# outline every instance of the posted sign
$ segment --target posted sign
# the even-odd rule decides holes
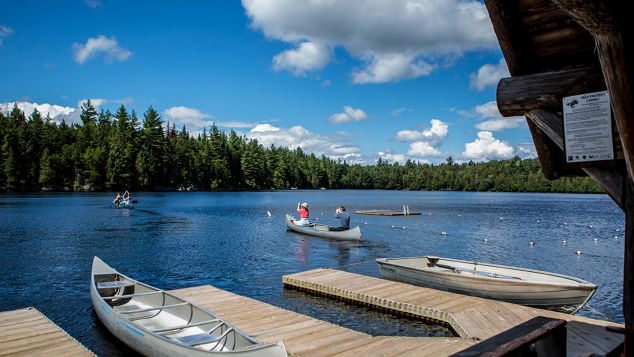
[[[612,138],[611,111],[608,92],[604,91],[573,96],[563,98],[564,133],[566,161],[571,163],[606,160],[614,160],[614,152]]]

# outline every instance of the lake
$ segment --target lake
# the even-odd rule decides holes
[[[206,284],[371,334],[440,336],[447,334],[446,329],[432,326],[296,291],[283,289],[281,275],[322,267],[329,267],[372,276],[379,276],[375,258],[431,255],[517,266],[575,276],[595,283],[600,287],[590,302],[591,309],[585,308],[578,314],[622,322],[623,236],[624,214],[607,195],[323,190],[314,191],[293,190],[266,192],[204,192],[138,193],[133,197],[139,201],[135,209],[116,209],[111,206],[112,193],[0,194],[0,261],[2,272],[0,283],[0,311],[34,306],[98,355],[128,355],[132,353],[102,326],[93,311],[89,295],[90,270],[93,256],[97,255],[110,265],[125,274],[156,287],[169,290]],[[311,216],[323,223],[334,223],[333,214],[338,205],[345,205],[352,216],[351,225],[361,225],[363,242],[337,242],[304,236],[286,231],[284,213],[293,213],[298,201],[310,203]],[[420,216],[381,217],[356,215],[353,211],[364,209],[400,209],[406,203],[412,211],[423,212]]]

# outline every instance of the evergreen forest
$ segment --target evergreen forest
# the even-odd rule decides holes
[[[526,192],[604,192],[591,178],[564,178],[551,182],[544,178],[537,159],[512,159],[476,163],[472,162],[457,164],[449,157],[445,162],[435,165],[410,161],[403,164],[380,161],[372,165],[351,164],[346,162],[303,152],[300,148],[266,147],[233,131],[225,133],[213,125],[195,138],[184,128],[177,129],[173,124],[165,124],[157,111],[150,106],[139,119],[134,111],[129,112],[122,104],[114,114],[109,111],[97,111],[89,100],[81,105],[80,124],[58,123],[36,111],[27,117],[16,105],[7,113],[0,113],[0,190],[21,191],[60,190],[145,190],[149,191],[185,189],[202,190],[256,190],[297,188],[420,190],[489,191]]]

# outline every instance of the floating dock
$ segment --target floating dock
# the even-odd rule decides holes
[[[413,337],[373,336],[270,305],[207,285],[176,290],[170,292],[212,311],[244,332],[264,342],[284,341],[288,354],[294,356],[349,356],[354,357],[367,355],[378,356],[444,356],[463,350],[475,344],[475,340],[453,337]]]
[[[355,213],[363,215],[388,216],[400,216],[417,215],[421,215],[421,213],[419,212],[412,212],[408,210],[407,211],[385,210],[356,210]]]
[[[398,313],[447,324],[462,338],[484,340],[538,316],[544,316],[567,321],[567,335],[566,348],[568,356],[577,356],[589,352],[605,355],[618,347],[623,341],[623,336],[605,330],[604,326],[623,326],[615,323],[497,301],[446,292],[330,269],[317,269],[284,276],[283,281],[285,285],[314,293],[365,305],[393,313]]]
[[[0,312],[0,356],[44,356],[63,355],[64,357],[85,356],[96,356],[94,354],[50,320],[35,308],[30,307],[23,309],[4,312]]]

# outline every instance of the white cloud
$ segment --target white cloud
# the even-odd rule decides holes
[[[470,76],[470,87],[478,91],[482,91],[488,87],[496,87],[500,79],[505,78],[510,76],[509,69],[503,57],[498,64],[487,64],[480,67],[477,73],[472,73]]]
[[[99,98],[92,98],[88,99],[83,99],[79,101],[78,100],[77,107],[80,108],[81,108],[82,105],[89,100],[90,100],[92,105],[96,108],[104,105],[108,102],[107,99]]]
[[[389,150],[387,150],[384,152],[381,151],[377,152],[377,161],[379,157],[382,161],[386,161],[390,163],[397,162],[401,164],[406,163],[407,159],[404,154],[400,154],[394,153]]]
[[[366,67],[361,70],[356,71],[352,73],[352,82],[356,84],[376,83],[395,82],[400,80],[417,78],[421,76],[428,76],[433,71],[434,66],[422,60],[416,60],[414,55],[392,54],[386,55],[377,55],[373,56],[371,61]]]
[[[81,112],[78,108],[67,107],[45,103],[40,104],[28,102],[17,102],[17,106],[24,113],[27,118],[37,109],[44,119],[47,115],[56,122],[60,122],[64,119],[68,124],[81,122],[79,116]],[[1,104],[0,105],[0,111],[5,114],[11,111],[16,103],[16,102],[6,102]]]
[[[74,58],[77,63],[82,64],[94,57],[101,55],[103,56],[106,62],[119,61],[126,61],[133,53],[121,47],[120,46],[117,40],[114,36],[108,38],[102,35],[93,38],[89,38],[85,44],[75,43],[72,45]]]
[[[448,135],[448,125],[440,120],[436,119],[430,119],[431,127],[422,131],[410,130],[402,130],[397,133],[396,139],[400,141],[420,141],[428,143],[432,146],[436,146],[441,144]]]
[[[294,126],[290,128],[280,128],[267,124],[259,124],[249,131],[246,136],[251,139],[257,139],[257,141],[266,147],[273,145],[280,147],[287,147],[293,149],[300,147],[303,151],[320,155],[325,155],[335,159],[343,159],[349,162],[359,162],[362,157],[360,150],[357,146],[345,143],[341,138],[334,138],[326,137],[315,134],[300,126]]]
[[[353,57],[368,66],[353,73],[354,84],[390,82],[427,75],[440,63],[473,50],[496,48],[497,42],[485,6],[478,0],[406,0],[396,1],[374,0],[339,0],[317,1],[275,0],[241,0],[251,23],[251,27],[261,31],[269,38],[283,41],[295,46],[306,42],[317,43],[332,49],[342,47]],[[320,61],[315,62],[325,65],[322,56]]]
[[[194,136],[202,132],[204,128],[210,128],[213,123],[214,116],[209,114],[204,113],[197,109],[183,106],[175,106],[164,110],[162,114],[164,118],[172,124],[175,124],[179,129],[185,126],[188,132]]]
[[[7,37],[12,35],[14,32],[10,27],[2,25],[0,25],[0,46],[4,45],[3,44],[3,39]]]
[[[523,143],[516,146],[516,155],[523,159],[532,158],[536,158],[537,156],[536,150],[533,142],[529,142],[531,143]]]
[[[478,138],[474,142],[466,143],[465,146],[465,151],[461,154],[467,159],[472,159],[478,161],[487,161],[493,159],[507,159],[513,157],[515,154],[515,149],[509,144],[494,138],[492,132],[488,131],[481,131],[477,133]]]
[[[444,154],[430,144],[430,143],[422,141],[411,143],[407,152],[407,155],[415,157],[427,157],[431,156],[434,157],[438,157]]]
[[[327,65],[331,57],[330,50],[328,47],[315,42],[306,41],[301,43],[294,49],[284,51],[273,58],[273,66],[274,70],[279,71],[287,70],[297,76],[303,75],[307,72],[321,69]]]
[[[273,126],[267,123],[263,123],[265,124],[259,124],[252,128],[250,132],[253,133],[263,133],[278,132],[282,129]]]
[[[480,130],[492,131],[494,132],[501,131],[505,129],[517,128],[524,125],[526,123],[524,117],[512,117],[508,118],[499,118],[486,120],[475,125],[476,128]]]
[[[367,114],[361,109],[355,109],[349,106],[344,106],[344,112],[334,114],[330,116],[329,121],[332,123],[343,123],[353,121],[362,121],[367,119]]]
[[[525,125],[525,118],[520,116],[516,117],[510,117],[504,118],[500,113],[496,101],[491,101],[484,104],[476,106],[474,110],[475,114],[485,120],[476,124],[475,127],[480,130],[491,131],[495,132],[507,129],[517,128]]]
[[[320,84],[321,88],[326,88],[330,86],[332,84],[330,80],[325,80]]]

